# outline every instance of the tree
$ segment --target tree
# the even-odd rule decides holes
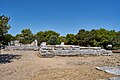
[[[113,46],[113,49],[120,49],[120,35],[115,36],[114,39],[113,37],[111,41]]]
[[[54,34],[55,36],[53,37],[57,37],[58,38],[60,34],[54,31],[50,30],[46,31],[43,32],[43,31],[38,32],[34,35],[35,37],[38,41],[38,45],[39,45],[43,42],[47,42],[48,44],[52,44],[54,42],[50,42],[51,40],[50,36],[51,37],[52,35],[52,38]],[[57,41],[57,43],[58,43],[58,42]]]
[[[16,39],[20,41],[20,43],[27,44],[29,44],[34,41],[35,38],[34,37],[30,29],[23,29],[21,32],[21,34],[17,34],[16,37]]]
[[[97,34],[96,39],[98,46],[105,48],[107,48],[105,47],[109,44],[112,44],[112,41],[110,40],[114,39],[112,38],[116,36],[116,32],[114,30],[112,31],[107,30],[103,28],[99,28],[101,29],[96,30],[96,36]]]
[[[46,38],[45,40],[46,35],[45,32],[41,31],[39,32],[38,32],[34,35],[38,42],[38,45],[41,45],[39,44],[46,41]]]
[[[77,40],[74,34],[67,34],[66,37],[68,46],[69,45],[76,45],[77,44]]]
[[[86,30],[83,29],[79,30],[79,31],[76,35],[76,40],[77,38],[78,45],[83,46],[88,46],[88,43],[91,36],[90,37],[90,32],[88,31],[84,31]]]
[[[79,30],[79,31],[76,35],[77,41],[80,46],[93,46],[94,48],[94,46],[98,47],[99,46],[105,48],[107,48],[105,47],[109,44],[112,44],[112,39],[118,34],[114,31],[116,30],[112,30],[110,31],[103,28],[101,28],[97,30],[93,29],[90,31],[86,31],[83,29]]]
[[[45,40],[48,41],[50,37],[50,36],[55,35],[58,37],[60,34],[54,31],[50,30],[46,31],[45,32],[46,35]]]
[[[65,42],[63,43],[67,44],[67,40],[65,36],[59,36],[58,39],[58,44],[61,44],[61,42]]]
[[[14,40],[14,37],[10,34],[6,34],[4,37],[4,44],[7,45],[8,45],[8,42],[10,42]]]
[[[57,44],[58,40],[58,39],[57,35],[51,35],[48,41],[48,44],[53,45]]]
[[[4,16],[0,16],[0,43],[1,45],[5,43],[5,42],[4,39],[5,41],[5,36],[10,28],[10,24],[9,26],[8,22],[10,18],[3,15]]]

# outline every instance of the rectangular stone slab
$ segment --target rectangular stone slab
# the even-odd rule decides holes
[[[116,69],[118,68],[114,69],[111,69],[105,70],[105,72],[116,75],[120,75],[120,69]]]
[[[110,67],[104,66],[106,67],[96,67],[97,70],[105,71],[105,72],[116,75],[120,75],[120,66]]]
[[[107,80],[120,80],[120,77],[112,77],[114,78],[110,78]]]

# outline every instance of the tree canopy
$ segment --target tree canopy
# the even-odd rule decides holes
[[[20,41],[20,43],[27,44],[29,44],[34,41],[35,38],[34,37],[30,29],[23,29],[21,32],[21,34],[17,34],[16,37],[16,39]]]
[[[3,15],[1,16],[0,17],[0,45],[4,44],[5,46],[6,42],[5,39],[6,41],[5,36],[8,36],[7,33],[10,28],[10,25],[8,23],[10,19],[9,17]]]

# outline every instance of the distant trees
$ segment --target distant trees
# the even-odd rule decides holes
[[[51,35],[48,41],[48,44],[52,45],[56,45],[58,42],[58,36],[56,35]]]
[[[66,37],[67,43],[65,44],[73,45],[77,45],[77,40],[74,34],[67,34]]]
[[[39,40],[38,41],[38,45],[39,45],[43,42],[48,42],[46,43],[52,45],[57,44],[61,44],[59,43],[63,42],[68,45],[74,45],[87,46],[98,47],[107,48],[105,47],[109,44],[112,44],[115,50],[116,49],[120,47],[120,32],[116,32],[115,30],[111,30],[111,31],[101,28],[96,30],[94,29],[93,29],[89,31],[84,29],[80,29],[78,33],[76,35],[74,34],[68,34],[65,36],[60,36],[60,34],[56,32],[51,30],[45,31],[40,31],[35,34],[32,34],[31,30],[29,29],[23,29],[21,32],[21,34],[18,34],[15,36],[15,39],[19,40],[21,43],[26,44],[30,43],[35,39]],[[14,38],[11,38],[11,40],[14,39]],[[9,38],[8,40],[10,41]]]
[[[38,41],[38,45],[40,45],[40,43],[45,42],[47,41],[45,37],[46,37],[46,36],[45,32],[41,31],[39,32],[38,32],[34,35],[35,37]]]
[[[106,48],[107,45],[110,44],[114,45],[113,41],[114,43],[116,38],[117,39],[118,34],[117,36],[118,32],[115,32],[115,30],[108,31],[108,30],[101,28],[96,30],[94,29],[90,30],[92,31],[87,31],[83,29],[79,30],[79,31],[76,35],[77,40],[79,45],[84,46],[99,46],[105,48]]]
[[[116,37],[115,35],[111,40],[112,45],[114,46],[113,49],[120,49],[120,32],[116,33]]]
[[[79,30],[79,31],[76,35],[76,40],[77,38],[78,45],[84,46],[88,46],[89,44],[89,38],[91,38],[89,31],[87,31],[83,29]]]
[[[46,37],[45,38],[47,42],[52,35],[56,35],[58,37],[60,34],[54,31],[50,30],[46,31],[45,30]]]
[[[57,44],[58,43],[57,39],[58,41],[58,37],[60,34],[54,31],[50,30],[46,31],[43,32],[43,31],[38,32],[34,35],[35,37],[38,41],[38,45],[40,45],[40,43],[45,42],[47,42],[47,44]]]
[[[34,37],[30,29],[23,29],[21,32],[21,34],[17,34],[15,38],[16,39],[20,41],[20,43],[27,44],[29,44],[34,41],[35,38]]]
[[[80,29],[77,34],[68,34],[65,36],[60,36],[60,34],[56,32],[51,30],[45,31],[40,31],[35,34],[34,35],[30,29],[23,29],[20,34],[15,35],[17,36],[13,36],[10,34],[8,34],[8,30],[10,29],[10,25],[8,23],[10,19],[10,18],[3,15],[4,16],[0,16],[0,46],[3,45],[7,45],[8,43],[9,42],[13,40],[18,40],[22,43],[25,44],[29,44],[36,39],[38,40],[38,45],[39,45],[43,42],[48,42],[46,43],[52,45],[57,44],[61,44],[59,43],[63,42],[68,45],[72,45],[89,46],[98,47],[98,46],[103,48],[107,48],[105,47],[109,44],[112,44],[113,45],[113,49],[120,49],[120,31],[116,32],[115,30],[110,30],[110,31],[103,28],[98,29],[94,29],[90,30]]]
[[[63,43],[67,44],[67,40],[65,36],[59,36],[58,39],[58,44],[61,44],[61,42],[65,42]]]

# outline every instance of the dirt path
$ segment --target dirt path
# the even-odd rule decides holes
[[[113,66],[120,65],[120,54],[115,54],[112,56],[92,56],[74,57],[62,57],[46,58],[42,58],[38,57],[38,54],[40,54],[36,51],[9,51],[5,52],[2,52],[0,55],[0,80],[91,80],[106,79],[110,77],[112,77],[115,75],[108,74],[104,72],[96,70],[95,67],[100,66]]]

